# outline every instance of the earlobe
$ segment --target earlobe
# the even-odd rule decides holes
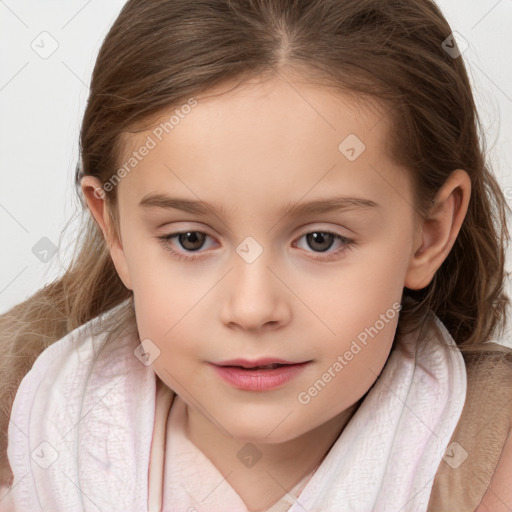
[[[132,286],[125,254],[121,242],[115,234],[112,228],[112,221],[109,212],[105,194],[102,188],[100,180],[93,176],[87,175],[82,177],[81,182],[81,188],[90,211],[92,215],[102,232],[106,243],[109,249],[113,263],[119,276],[126,288],[133,290]]]
[[[436,195],[428,218],[422,222],[419,228],[421,235],[418,243],[414,246],[409,265],[405,278],[404,286],[413,290],[419,290],[427,286],[432,280],[435,274],[450,252],[458,235],[468,209],[471,190],[471,181],[466,171],[457,168],[449,177]]]

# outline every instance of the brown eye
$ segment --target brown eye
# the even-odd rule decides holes
[[[176,259],[186,261],[192,261],[202,256],[203,251],[201,251],[207,238],[211,238],[208,234],[198,231],[183,231],[157,237],[165,250],[169,251]]]
[[[187,232],[181,233],[177,235],[177,239],[183,248],[188,251],[195,251],[201,248],[204,243],[206,236],[205,234],[197,231]]]
[[[334,232],[318,230],[314,231],[311,231],[299,237],[299,240],[305,239],[306,243],[302,244],[308,247],[303,247],[312,259],[319,261],[330,261],[350,249],[351,249],[354,244],[354,240],[345,237]],[[337,250],[329,251],[335,242],[338,242],[340,246]],[[327,253],[324,257],[321,253]],[[296,245],[300,247],[300,243]]]

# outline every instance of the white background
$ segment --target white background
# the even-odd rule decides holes
[[[73,247],[78,205],[73,186],[74,171],[78,157],[78,133],[88,94],[88,86],[95,59],[103,38],[126,0],[44,0],[0,0],[0,167],[1,175],[0,198],[0,220],[2,243],[0,255],[0,314],[60,275]],[[512,47],[512,0],[440,0],[438,3],[452,27],[468,41],[469,47],[464,54],[474,88],[474,93],[486,133],[489,159],[508,197],[512,199],[512,63],[509,52]],[[35,256],[33,248],[44,236],[60,251],[46,263]],[[32,48],[43,39],[47,50],[58,44],[56,52],[44,59]],[[502,342],[509,344],[511,327]],[[507,269],[512,269],[509,249]]]

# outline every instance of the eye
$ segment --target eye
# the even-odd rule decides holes
[[[337,241],[341,244],[341,248],[335,251],[329,253],[328,257],[320,256],[313,256],[312,258],[319,261],[330,261],[338,256],[343,252],[352,248],[353,240],[345,237],[334,232],[319,230],[315,230],[304,234],[299,239],[305,238],[306,242],[308,246],[319,251],[319,253],[323,253],[327,251],[332,247],[333,243]],[[315,250],[312,254],[318,254]]]
[[[210,237],[206,233],[198,231],[182,231],[158,237],[164,248],[170,252],[175,257],[179,260],[186,260],[191,261],[201,256],[196,254],[187,255],[174,249],[170,241],[173,239],[177,238],[181,246],[187,251],[197,251],[204,243],[205,238]]]
[[[208,234],[198,231],[183,231],[157,237],[159,239],[165,250],[169,251],[174,257],[180,260],[192,261],[200,257],[202,253],[199,251],[207,238],[211,238]],[[333,245],[337,241],[341,244],[341,248],[333,252],[330,252],[328,257],[320,256],[312,256],[312,259],[320,261],[329,261],[343,252],[350,249],[354,241],[336,233],[328,231],[316,230],[303,234],[298,240],[305,238],[308,245],[314,249],[313,254],[317,254],[326,253]],[[171,242],[174,238],[177,240],[185,252],[175,249]],[[197,251],[198,254],[189,254]]]

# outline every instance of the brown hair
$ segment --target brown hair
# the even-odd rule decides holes
[[[128,0],[104,40],[93,71],[90,93],[80,133],[81,165],[77,168],[76,185],[85,218],[74,256],[64,275],[0,317],[0,343],[2,347],[1,429],[4,433],[0,450],[2,477],[7,482],[9,471],[5,453],[8,418],[19,383],[43,349],[78,326],[125,301],[117,315],[100,326],[114,337],[124,329],[135,329],[133,296],[118,277],[102,234],[87,208],[78,183],[83,173],[96,176],[105,184],[122,162],[124,136],[160,113],[227,82],[241,83],[252,78],[271,76],[286,68],[298,70],[306,78],[360,98],[375,99],[385,106],[390,121],[389,150],[396,163],[409,168],[415,187],[415,211],[425,218],[434,196],[453,170],[462,168],[470,175],[472,187],[468,211],[454,246],[428,286],[418,291],[404,289],[398,329],[399,333],[424,324],[431,311],[439,317],[464,352],[479,351],[497,330],[504,331],[508,298],[503,292],[505,251],[504,244],[509,238],[506,222],[506,200],[486,161],[484,139],[463,58],[450,55],[442,46],[453,31],[434,2],[430,0]],[[116,186],[106,195],[117,234],[116,190]]]

